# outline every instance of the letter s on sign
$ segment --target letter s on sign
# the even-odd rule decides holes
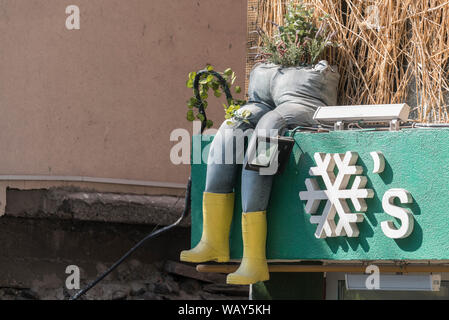
[[[382,206],[384,211],[391,216],[397,218],[401,221],[401,225],[399,229],[395,227],[394,222],[392,221],[382,221],[381,226],[382,230],[387,237],[394,239],[398,239],[405,238],[409,236],[413,230],[414,224],[414,220],[412,212],[408,209],[396,206],[395,206],[393,202],[395,198],[399,198],[401,203],[412,203],[413,201],[411,195],[407,190],[403,189],[389,189],[384,195],[382,201]]]

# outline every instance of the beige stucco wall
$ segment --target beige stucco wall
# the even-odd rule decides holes
[[[189,98],[190,90],[185,88],[186,74],[210,63],[221,69],[230,66],[235,70],[241,83],[244,83],[246,32],[246,1],[240,0],[0,0],[0,175],[76,176],[166,182],[184,185],[190,168],[171,164],[169,154],[174,142],[169,141],[172,129],[185,127],[191,131],[193,125],[185,120],[185,101]],[[66,15],[65,8],[73,4],[79,6],[81,13],[81,29],[69,31],[65,26]],[[208,115],[219,124],[223,116],[220,102],[209,108]],[[146,188],[139,191],[151,192]]]

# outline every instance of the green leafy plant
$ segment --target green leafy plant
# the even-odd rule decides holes
[[[328,21],[328,16],[319,17],[317,27],[313,9],[307,9],[302,3],[294,4],[290,1],[284,20],[284,26],[277,26],[275,34],[271,37],[261,30],[258,30],[262,40],[262,44],[260,48],[260,56],[262,61],[269,62],[279,65],[288,67],[315,64],[318,60],[326,48],[338,45],[332,39],[336,33],[330,33]]]
[[[218,78],[212,74],[214,70],[213,66],[208,65],[205,70],[209,72],[202,73],[199,79],[199,85],[198,92],[203,103],[204,109],[207,109],[208,103],[209,91],[210,89],[215,97],[219,98],[226,94]],[[246,101],[227,97],[227,103],[223,104],[225,112],[225,117],[228,121],[228,124],[232,124],[241,121],[247,122],[250,114],[248,111],[238,112],[243,105],[246,104]],[[193,89],[193,96],[188,100],[187,105],[188,109],[187,114],[187,120],[192,121],[197,120],[204,121],[205,119],[203,114],[199,113],[198,109],[200,104],[195,94],[194,85],[195,78],[197,77],[197,72],[190,72],[186,84],[187,87]],[[223,72],[218,72],[227,84],[228,88],[232,91],[233,90],[236,94],[240,94],[242,90],[240,86],[235,85],[236,76],[232,69],[228,68]],[[213,126],[213,121],[208,119],[206,125],[207,129]]]

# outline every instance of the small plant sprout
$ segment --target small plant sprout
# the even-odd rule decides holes
[[[218,79],[213,74],[203,73],[199,80],[199,94],[205,109],[207,108],[208,104],[209,90],[211,90],[216,98],[223,97],[224,91]],[[225,119],[228,119],[227,123],[231,125],[241,121],[248,122],[247,118],[251,115],[249,111],[237,112],[247,101],[231,98],[233,99],[227,99],[227,103],[223,104],[225,112]],[[186,117],[188,121],[192,121],[197,120],[204,121],[204,116],[197,111],[200,103],[196,97],[194,91],[194,95],[187,101],[188,112]],[[239,95],[242,91],[241,86],[235,85],[236,75],[231,68],[228,68],[224,71],[219,73],[226,82],[230,90]],[[194,83],[197,73],[195,72],[190,72],[186,84],[187,87],[194,90]],[[208,119],[206,125],[207,129],[213,126],[213,121]],[[206,68],[207,71],[214,71],[214,68],[210,64]]]
[[[332,41],[335,34],[329,31],[328,16],[323,16],[316,20],[313,9],[308,9],[301,3],[295,4],[289,3],[284,20],[284,24],[281,26],[276,25],[277,29],[273,37],[268,36],[264,31],[258,30],[262,40],[259,57],[265,62],[269,62],[286,67],[295,66],[303,66],[317,63],[320,57],[326,48],[338,45]]]

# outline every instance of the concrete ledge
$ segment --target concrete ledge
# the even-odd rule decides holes
[[[168,225],[176,221],[182,213],[184,206],[184,198],[169,196],[158,196],[102,193],[71,188],[56,188],[52,189],[27,190],[7,189],[5,216],[27,218],[38,218],[69,219],[83,221],[111,222],[118,223],[159,225],[163,226]],[[190,218],[188,218],[179,225],[185,227],[190,226]]]

